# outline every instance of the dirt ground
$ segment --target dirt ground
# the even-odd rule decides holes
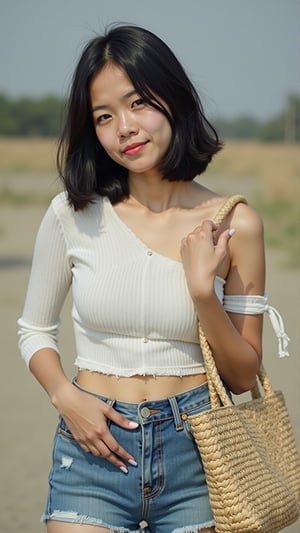
[[[16,334],[16,320],[21,314],[29,272],[34,240],[38,225],[45,210],[45,205],[10,206],[5,204],[0,206],[0,316],[2,345],[1,372],[2,377],[0,422],[1,432],[0,448],[1,452],[0,529],[1,533],[38,533],[44,530],[38,520],[43,511],[47,487],[47,477],[50,461],[52,435],[56,424],[56,413],[50,404],[46,395],[27,370],[19,355]],[[290,346],[291,358],[277,359],[277,340],[273,335],[266,316],[264,337],[265,351],[265,364],[274,386],[283,390],[287,401],[299,448],[300,448],[300,348],[299,306],[300,282],[299,270],[288,270],[281,267],[284,250],[280,253],[267,249],[267,267],[268,271],[267,286],[270,303],[279,309],[284,318],[286,328],[291,339]],[[63,314],[63,324],[60,342],[68,375],[73,376],[74,350],[70,320],[68,316],[71,303],[67,300]],[[298,533],[300,529],[300,522],[285,530],[290,533]]]

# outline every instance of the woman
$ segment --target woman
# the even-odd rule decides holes
[[[204,116],[199,98],[181,66],[165,43],[151,33],[138,27],[120,26],[91,41],[83,52],[74,75],[65,127],[58,151],[59,169],[67,191],[53,199],[38,233],[24,313],[19,321],[20,349],[31,371],[47,392],[60,417],[54,443],[53,464],[49,478],[49,495],[44,517],[49,533],[136,532],[142,529],[155,533],[214,532],[214,522],[201,462],[186,420],[189,413],[209,409],[209,397],[197,330],[198,319],[213,350],[217,367],[227,387],[237,395],[253,387],[262,356],[262,316],[229,312],[223,308],[224,296],[239,295],[246,302],[251,301],[251,295],[264,295],[264,252],[262,223],[258,215],[246,204],[239,204],[219,228],[211,220],[226,200],[193,180],[201,174],[221,147],[217,134]],[[73,293],[73,315],[78,373],[72,384],[65,376],[58,353],[57,336],[60,311],[71,284]]]

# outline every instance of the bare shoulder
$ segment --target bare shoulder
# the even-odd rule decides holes
[[[232,211],[227,227],[235,229],[235,233],[229,242],[229,259],[226,285],[228,294],[242,294],[246,293],[259,294],[264,294],[265,278],[265,258],[263,222],[259,214],[253,208],[246,204],[239,203]]]
[[[262,219],[258,212],[248,205],[243,203],[238,203],[235,207],[232,212],[229,223],[230,227],[236,229],[237,233],[244,237],[250,237],[258,238],[263,236],[263,231],[264,231]]]
[[[263,221],[259,214],[251,207],[247,203],[239,202],[225,219],[220,227],[219,232],[229,228],[233,228],[237,230],[238,234],[244,237],[248,236],[249,237],[253,236],[258,238],[263,236]],[[192,201],[195,205],[196,209],[200,211],[203,218],[213,220],[218,211],[220,210],[229,198],[221,195],[198,184],[193,184],[194,186]]]

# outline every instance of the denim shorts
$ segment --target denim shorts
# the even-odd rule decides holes
[[[138,466],[128,465],[128,473],[126,474],[106,460],[85,452],[74,439],[62,418],[60,418],[54,440],[52,467],[49,476],[49,490],[46,509],[41,521],[52,520],[106,527],[109,532],[134,533],[144,532],[159,533],[194,533],[200,529],[214,526],[205,477],[200,456],[192,436],[187,418],[189,414],[200,412],[210,408],[208,388],[206,383],[200,386],[166,399],[139,403],[130,403],[109,400],[99,395],[93,395],[110,404],[116,411],[139,424],[138,428],[133,430],[125,430],[109,420],[110,430],[116,440],[137,460]]]

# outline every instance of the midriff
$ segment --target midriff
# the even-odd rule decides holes
[[[141,376],[137,375],[130,377],[118,377],[85,370],[79,370],[77,377],[78,384],[89,391],[109,398],[115,400],[138,403],[147,400],[158,400],[172,396],[201,385],[207,381],[206,374],[200,374],[184,376]]]

